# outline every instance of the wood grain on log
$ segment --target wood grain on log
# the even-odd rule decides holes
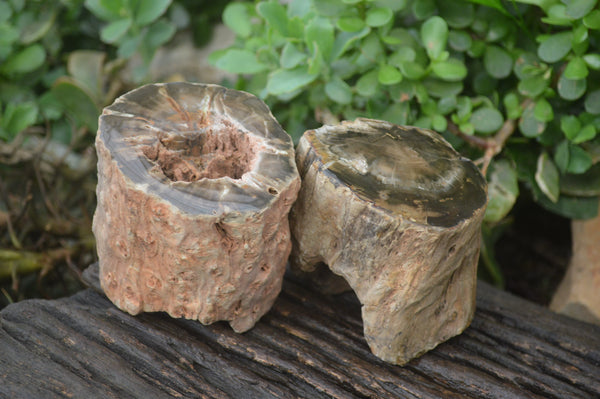
[[[304,133],[296,151],[296,161],[302,180],[302,188],[289,216],[294,244],[291,261],[294,268],[303,272],[318,272],[317,285],[335,286],[331,278],[324,276],[324,264],[345,280],[356,293],[361,303],[365,337],[374,354],[389,362],[403,364],[464,330],[471,320],[475,307],[476,270],[480,245],[480,229],[486,203],[486,182],[473,163],[462,157],[438,134],[422,129],[401,127],[382,121],[358,119],[335,126],[327,126]]]
[[[148,85],[127,93],[105,109],[101,117],[96,141],[99,179],[97,191],[98,205],[94,218],[93,229],[96,236],[102,285],[107,295],[119,308],[133,314],[145,311],[165,311],[174,317],[183,317],[209,323],[219,320],[228,320],[235,331],[247,331],[269,309],[279,292],[291,246],[287,214],[301,184],[293,159],[294,150],[291,140],[275,120],[264,103],[250,94],[212,85],[173,83]]]
[[[187,320],[173,319],[162,313],[142,314],[134,317],[118,310],[102,295],[90,290],[59,300],[28,300],[8,306],[0,312],[0,397],[48,399],[55,398],[273,398],[524,398],[567,399],[600,397],[600,327],[576,321],[479,282],[477,309],[472,324],[466,331],[403,367],[387,364],[372,355],[362,335],[360,305],[352,292],[330,298],[310,290],[287,278],[281,294],[270,311],[246,334],[235,334],[224,322],[206,326]],[[99,285],[97,273],[86,273]]]

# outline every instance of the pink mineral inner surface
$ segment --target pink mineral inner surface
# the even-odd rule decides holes
[[[153,144],[140,146],[143,154],[156,165],[154,169],[160,169],[164,175],[172,181],[180,181],[191,182],[203,179],[215,179],[226,177],[233,179],[239,179],[246,173],[251,171],[256,157],[262,146],[262,140],[254,136],[244,133],[227,121],[223,121],[217,126],[208,128],[197,131],[174,134],[160,132],[156,136],[156,140]]]

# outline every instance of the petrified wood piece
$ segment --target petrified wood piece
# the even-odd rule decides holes
[[[336,286],[323,273],[326,265],[349,284],[361,302],[365,337],[374,354],[384,360],[396,364],[403,364],[464,330],[471,321],[475,307],[476,269],[480,245],[480,227],[486,203],[486,182],[474,164],[462,157],[438,134],[424,129],[402,127],[381,121],[358,119],[353,122],[307,131],[301,139],[296,152],[296,160],[303,183],[290,215],[293,246],[291,262],[295,271],[318,272],[321,286]]]
[[[288,213],[301,183],[293,159],[293,146],[290,138],[277,123],[264,103],[250,94],[212,85],[174,83],[148,85],[125,94],[103,111],[96,140],[99,180],[97,189],[98,205],[94,218],[93,227],[97,242],[102,288],[117,307],[132,314],[144,311],[166,311],[172,316],[198,320],[205,324],[226,319],[236,332],[249,330],[261,316],[269,310],[280,290],[286,262],[291,248]]]

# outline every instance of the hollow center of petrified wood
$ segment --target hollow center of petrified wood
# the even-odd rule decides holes
[[[142,147],[142,152],[151,161],[172,181],[182,181],[191,182],[206,178],[213,179],[228,177],[235,179],[240,179],[242,175],[250,171],[260,145],[257,139],[240,131],[230,124],[224,124],[220,126],[208,128],[204,131],[198,131],[179,133],[160,133],[153,145],[146,145]]]

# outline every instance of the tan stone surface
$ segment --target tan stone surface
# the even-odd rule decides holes
[[[324,274],[324,263],[337,275],[343,277],[361,301],[365,338],[374,354],[386,361],[401,365],[464,330],[472,319],[475,307],[476,272],[480,243],[480,229],[486,202],[486,183],[478,170],[472,163],[458,155],[440,136],[433,132],[395,126],[386,122],[359,119],[335,127],[327,126],[304,134],[296,151],[296,160],[303,184],[290,215],[293,243],[291,263],[294,270],[309,273],[317,271],[316,284],[339,291],[340,284]]]
[[[573,245],[573,254],[565,276],[555,294],[550,305],[550,309],[583,321],[600,325],[600,217],[588,220],[575,220],[571,221]]]
[[[98,250],[101,284],[108,297],[121,309],[133,314],[145,311],[166,311],[172,316],[198,320],[205,324],[227,319],[235,331],[247,331],[269,310],[280,290],[286,263],[291,247],[288,219],[289,210],[296,197],[300,182],[293,158],[294,151],[291,140],[274,119],[263,102],[248,94],[212,85],[177,84],[144,86],[116,100],[102,115],[96,141],[99,179],[97,190],[98,204],[93,224]]]

